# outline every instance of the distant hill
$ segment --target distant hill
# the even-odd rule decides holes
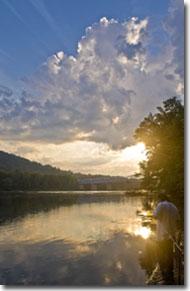
[[[2,151],[0,151],[0,170],[3,171],[10,172],[17,171],[30,173],[34,173],[52,175],[63,175],[69,171],[63,171],[49,165],[43,165],[37,162],[34,162],[24,158],[20,157],[16,155],[12,154]]]
[[[15,155],[0,151],[0,191],[19,190],[74,190],[78,189],[78,181],[76,176],[70,171],[63,171],[49,165],[43,165]]]
[[[0,191],[3,190],[73,190],[119,190],[138,189],[140,184],[139,183],[140,181],[136,179],[118,176],[100,175],[93,175],[89,174],[87,175],[79,173],[74,173],[70,171],[64,171],[52,166],[48,165],[43,165],[37,162],[31,161],[22,157],[17,156],[0,150]]]
[[[16,171],[30,173],[35,173],[47,175],[64,175],[68,173],[71,173],[75,175],[79,180],[83,179],[104,178],[111,178],[115,180],[115,179],[120,181],[122,180],[126,180],[126,177],[117,176],[103,175],[81,174],[83,173],[73,173],[70,171],[65,171],[50,165],[43,165],[37,162],[9,153],[2,151],[0,151],[0,171],[11,172]]]

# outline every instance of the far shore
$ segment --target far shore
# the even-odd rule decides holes
[[[98,196],[103,194],[108,195],[114,195],[134,196],[138,196],[151,195],[151,193],[149,191],[145,190],[136,190],[133,189],[129,190],[5,190],[0,190],[0,196],[8,195],[12,196],[13,195],[38,195],[48,195],[46,196],[52,195],[56,196],[78,195],[86,195],[84,196],[91,195],[96,195]]]

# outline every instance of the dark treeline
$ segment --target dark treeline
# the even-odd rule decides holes
[[[74,190],[78,189],[78,183],[77,179],[74,174],[68,172],[64,174],[60,175],[47,174],[33,173],[29,173],[25,172],[17,171],[10,172],[0,171],[0,190],[6,190],[4,191],[15,190]]]
[[[110,180],[109,185],[104,184],[104,183],[96,185],[95,189],[92,184],[83,185],[82,189],[79,184],[78,175],[71,172],[67,172],[63,174],[59,175],[47,174],[34,173],[30,173],[18,171],[8,172],[0,170],[0,191],[14,191],[12,190],[19,191],[17,190],[26,191],[44,191],[79,190],[87,190],[85,191],[94,190],[98,190],[102,191],[107,190],[135,190],[139,189],[140,180],[134,179],[121,178],[113,177],[113,180]]]
[[[87,191],[91,190],[104,191],[110,190],[111,191],[116,191],[118,190],[127,191],[125,192],[129,191],[134,194],[136,193],[134,192],[140,190],[140,179],[130,179],[124,178],[123,180],[117,179],[119,180],[113,178],[108,184],[101,183],[96,185],[95,188],[91,184],[83,185],[82,189],[80,187],[80,190],[83,190]]]
[[[76,176],[70,171],[63,171],[49,165],[41,165],[41,164],[6,152],[0,151],[0,191],[17,190],[73,190],[78,189],[78,181]]]
[[[181,101],[178,98],[174,97],[163,102],[163,107],[157,107],[157,112],[154,114],[150,113],[140,124],[135,133],[136,139],[145,143],[147,151],[147,159],[140,164],[141,170],[140,175],[142,179],[142,187],[158,193],[161,191],[165,191],[173,202],[178,206],[183,217],[184,212],[184,107]]]

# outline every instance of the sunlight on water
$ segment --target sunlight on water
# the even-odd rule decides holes
[[[31,284],[59,284],[78,285],[82,284],[101,285],[143,285],[145,281],[145,271],[141,267],[138,256],[139,250],[143,250],[143,243],[150,235],[150,231],[147,227],[142,227],[142,220],[137,214],[137,210],[142,208],[142,198],[138,197],[124,197],[124,198],[115,202],[107,200],[102,202],[74,204],[69,206],[63,206],[46,211],[41,211],[34,214],[29,214],[0,225],[0,284],[12,283]]]
[[[101,239],[107,239],[114,231],[123,231],[126,233],[136,234],[136,233],[141,225],[141,221],[136,217],[136,208],[141,205],[141,201],[137,199],[135,205],[132,199],[128,199],[128,203],[121,202],[117,203],[112,202],[106,203],[96,203],[76,205],[69,207],[62,207],[50,211],[46,213],[42,212],[26,216],[25,218],[1,227],[0,241],[17,242],[35,242],[49,240],[65,239],[77,242],[89,240],[95,241]]]

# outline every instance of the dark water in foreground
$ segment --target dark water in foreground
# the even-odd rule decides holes
[[[18,195],[11,204],[9,199],[1,199],[1,208],[3,215],[0,226],[0,284],[7,285],[23,284],[26,285],[34,285],[101,286],[113,285],[122,286],[131,285],[144,286],[147,274],[140,258],[141,254],[143,253],[151,232],[148,226],[142,226],[142,219],[137,215],[136,211],[143,208],[143,197],[127,197],[122,193],[109,193],[101,194],[93,193],[85,196],[80,193],[73,194],[81,199],[72,200],[72,203],[68,203],[68,198],[66,194],[59,194],[66,197],[59,207],[52,202],[52,207],[47,202],[45,196],[40,199],[41,207],[35,207],[37,196],[33,197],[28,196],[27,200],[24,200]],[[15,210],[17,214],[10,212],[14,211],[13,202],[15,203]],[[27,204],[27,212],[22,210],[25,209]]]

